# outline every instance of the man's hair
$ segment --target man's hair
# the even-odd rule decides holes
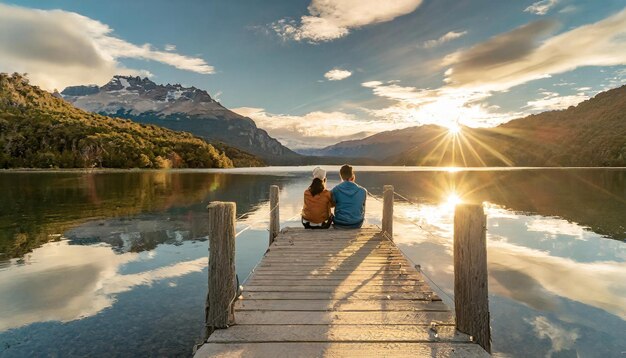
[[[349,165],[346,164],[342,166],[340,170],[340,175],[343,180],[348,180],[354,176],[353,167]]]

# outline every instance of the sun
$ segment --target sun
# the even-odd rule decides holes
[[[446,199],[446,204],[453,207],[462,202],[461,198],[455,193],[450,193]]]
[[[460,133],[461,132],[461,128],[457,123],[453,123],[448,126],[448,133],[452,135],[456,135]]]

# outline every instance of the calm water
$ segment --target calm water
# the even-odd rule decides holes
[[[237,237],[237,271],[243,281],[267,248],[268,187],[274,183],[281,187],[281,218],[288,219],[299,213],[303,189],[309,184],[309,168],[265,168],[256,170],[163,172],[37,173],[0,173],[0,357],[54,356],[188,356],[202,329],[207,280],[206,203],[215,200],[236,201],[238,214],[250,213],[238,223],[239,230],[252,223],[254,227]],[[396,202],[395,240],[404,252],[423,269],[441,289],[440,294],[448,304],[453,293],[452,240],[452,214],[455,201],[483,202],[488,216],[488,252],[490,303],[494,352],[506,357],[626,357],[626,169],[598,169],[475,171],[442,171],[389,168],[365,168],[357,173],[357,181],[378,196],[384,184],[393,184],[398,192],[415,203]],[[368,223],[380,223],[381,204],[368,197]],[[337,172],[329,172],[329,187],[337,184]],[[297,225],[296,220],[283,222],[282,226]]]

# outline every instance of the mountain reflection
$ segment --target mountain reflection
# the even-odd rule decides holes
[[[215,173],[162,171],[117,171],[92,173],[68,172],[30,173],[0,173],[0,194],[4,198],[0,203],[0,261],[21,256],[44,243],[58,239],[63,233],[84,223],[88,226],[107,225],[99,230],[91,226],[92,236],[79,235],[81,230],[71,232],[74,244],[87,243],[99,240],[110,243],[117,248],[124,240],[123,235],[109,235],[114,230],[102,221],[96,224],[92,220],[116,217],[124,220],[128,216],[148,212],[158,212],[154,220],[146,226],[158,225],[157,221],[162,221],[164,215],[174,217],[175,222],[168,224],[166,228],[182,232],[185,238],[196,239],[206,235],[204,209],[209,201],[218,200],[237,201],[239,213],[246,212],[268,197],[269,186],[290,179],[263,175],[234,177],[226,174]],[[163,229],[147,230],[140,228],[142,240],[134,240],[133,252],[152,248],[171,239]],[[128,231],[123,223],[115,223],[121,233]]]

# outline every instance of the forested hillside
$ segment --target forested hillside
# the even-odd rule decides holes
[[[128,120],[112,118],[87,112],[76,108],[62,99],[29,84],[25,76],[18,74],[9,75],[1,72],[0,77],[0,168],[90,168],[94,167],[115,168],[224,168],[233,166],[233,161],[225,154],[203,140],[187,133],[177,132],[152,125],[141,125]]]

